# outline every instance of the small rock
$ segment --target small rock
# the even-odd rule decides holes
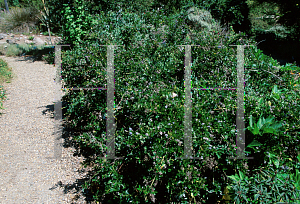
[[[42,45],[46,43],[41,39],[42,38],[37,37],[35,38],[34,38],[33,42],[38,45]]]
[[[15,38],[16,41],[20,41],[20,38]]]
[[[0,34],[0,39],[4,39],[7,35],[5,34]]]
[[[16,44],[13,40],[9,40],[9,39],[5,41],[9,44]]]
[[[25,40],[25,43],[28,44],[34,43],[35,45],[35,42],[27,40]]]
[[[13,38],[14,36],[12,33],[11,37]]]

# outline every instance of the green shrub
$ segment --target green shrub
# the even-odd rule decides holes
[[[83,39],[95,25],[96,22],[94,21],[92,17],[88,12],[86,8],[86,1],[80,0],[74,0],[74,8],[73,6],[72,8],[70,4],[64,4],[64,11],[63,9],[62,14],[64,17],[63,31],[64,39],[64,43],[74,45],[80,43]]]
[[[231,160],[227,157],[235,156],[236,148],[234,144],[236,137],[236,91],[192,90],[193,152],[194,156],[204,160],[180,160],[175,157],[183,157],[184,103],[184,53],[176,46],[187,44],[199,45],[203,47],[216,46],[223,42],[224,49],[213,48],[207,49],[192,47],[192,75],[193,87],[236,87],[237,65],[235,48],[228,46],[234,44],[254,44],[253,40],[239,40],[245,34],[237,35],[232,32],[225,38],[219,29],[211,32],[191,30],[185,23],[187,13],[183,12],[169,16],[162,16],[157,12],[149,12],[143,15],[121,12],[115,13],[111,12],[99,14],[98,19],[88,38],[82,39],[81,34],[87,32],[81,29],[79,21],[74,27],[68,27],[68,34],[72,33],[77,35],[63,37],[74,38],[79,42],[71,49],[63,53],[62,76],[67,87],[104,87],[106,83],[106,47],[99,46],[111,44],[125,46],[116,48],[114,60],[115,72],[115,101],[116,135],[115,140],[117,157],[124,157],[123,160],[109,161],[101,158],[106,156],[106,125],[105,120],[106,92],[99,90],[70,91],[62,98],[67,104],[67,126],[73,130],[75,141],[79,143],[81,148],[87,150],[95,164],[93,177],[84,186],[84,193],[90,192],[95,200],[107,203],[153,203],[153,194],[158,203],[178,202],[183,203],[193,202],[214,203],[222,199],[223,189],[231,184],[226,175],[233,175],[239,170],[249,177],[253,177],[254,169],[264,166],[266,151],[276,155],[298,144],[299,134],[296,130],[299,122],[299,106],[296,102],[298,91],[294,86],[295,82],[289,72],[278,66],[278,62],[267,56],[254,47],[245,48],[245,127],[251,127],[249,118],[267,118],[266,127],[260,127],[258,131],[262,130],[263,137],[252,129],[246,129],[247,156],[254,156],[255,160]],[[150,23],[157,29],[163,25],[167,25],[167,34],[152,34]],[[250,148],[254,141],[262,144],[253,149]],[[188,33],[194,33],[194,38],[186,38]],[[273,120],[282,126],[272,126]],[[286,162],[288,166],[293,167],[292,162]],[[239,189],[231,187],[237,193]],[[276,90],[274,84],[281,88]],[[267,116],[274,116],[272,120]],[[171,97],[174,92],[177,96]],[[285,157],[290,158],[288,153]]]
[[[239,171],[239,173],[228,177],[233,180],[234,184],[232,186],[229,191],[234,193],[234,200],[236,204],[248,202],[255,203],[275,203],[279,201],[282,202],[287,202],[291,201],[295,203],[300,203],[300,173],[298,168],[295,174],[291,174],[285,170],[289,168],[282,163],[282,159],[279,159],[272,154],[268,153],[269,161],[269,165],[273,163],[275,168],[270,167],[266,168],[262,168],[257,170],[253,177],[249,178]],[[298,157],[300,163],[300,154]],[[278,168],[282,165],[282,168]]]
[[[14,44],[15,45],[8,45],[4,52],[5,52],[5,55],[10,57],[19,56],[23,53],[21,49],[20,50],[18,46]]]
[[[0,59],[0,84],[2,84],[6,82],[7,83],[9,83],[11,78],[12,78],[12,75],[11,68],[9,68],[7,63],[4,60]],[[2,109],[3,103],[3,102],[6,98],[6,94],[5,96],[6,91],[4,90],[2,85],[0,85],[0,109]]]

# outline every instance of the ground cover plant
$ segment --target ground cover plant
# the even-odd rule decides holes
[[[51,64],[55,63],[54,62],[54,47],[52,46],[40,45],[20,44],[14,44],[10,45],[6,44],[4,44],[0,46],[0,53],[6,56],[12,56],[10,57],[20,56],[31,55],[34,59],[35,60],[44,60]]]
[[[254,203],[288,202],[299,197],[297,159],[299,135],[299,81],[292,73],[299,73],[299,68],[292,64],[281,67],[278,62],[267,56],[254,46],[245,48],[245,117],[247,156],[254,156],[255,160],[229,160],[228,156],[236,156],[236,128],[235,124],[236,92],[227,90],[192,90],[193,155],[204,160],[180,160],[175,157],[183,157],[184,103],[184,50],[180,50],[177,45],[191,44],[203,47],[192,47],[192,75],[193,87],[236,87],[237,64],[236,55],[236,48],[228,45],[248,44],[255,45],[253,41],[247,40],[243,33],[238,35],[229,30],[226,34],[221,28],[209,32],[205,30],[193,30],[185,23],[186,15],[184,11],[170,16],[165,16],[158,12],[151,12],[140,15],[121,12],[99,13],[97,21],[89,32],[80,31],[80,23],[76,24],[73,31],[71,25],[66,32],[73,33],[72,38],[81,42],[62,54],[62,76],[67,87],[104,87],[106,83],[106,69],[107,65],[106,48],[99,45],[125,45],[115,49],[114,63],[115,69],[115,79],[116,157],[124,157],[123,161],[100,159],[106,155],[106,92],[99,90],[70,91],[63,99],[67,104],[66,118],[67,126],[74,130],[75,138],[82,148],[88,150],[94,164],[95,175],[84,186],[84,192],[93,194],[95,200],[107,203],[153,203],[188,202],[215,203],[223,198],[225,188],[229,189],[231,200],[237,203],[245,202]],[[150,23],[157,29],[163,25],[168,25],[166,33],[152,34]],[[288,173],[292,177],[288,185],[281,184]],[[268,159],[279,157],[283,160],[271,166],[276,160]],[[90,33],[89,38],[82,39],[83,32]],[[208,48],[208,46],[219,46],[222,40],[223,48]],[[282,166],[289,168],[286,172],[279,170]],[[267,181],[258,189],[258,182]],[[272,184],[265,178],[275,179]],[[264,166],[268,171],[260,171]]]
[[[11,68],[9,68],[7,64],[4,60],[0,59],[0,109],[2,109],[3,103],[3,102],[6,98],[5,91],[3,88],[2,84],[5,83],[9,83],[11,78],[12,78],[12,75]]]

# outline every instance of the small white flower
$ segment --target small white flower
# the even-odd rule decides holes
[[[172,93],[172,98],[179,96],[176,94],[176,93]]]

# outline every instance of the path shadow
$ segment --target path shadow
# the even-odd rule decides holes
[[[64,184],[60,181],[48,190],[52,190],[58,188],[63,188],[63,192],[66,194],[70,192],[74,192],[73,201],[70,203],[72,204],[79,200],[80,197],[83,197],[86,203],[94,204],[93,194],[88,190],[82,191],[82,185],[86,182],[90,181],[94,174],[95,175],[94,171],[90,170],[82,169],[80,170],[78,165],[77,173],[82,173],[86,172],[86,175],[80,179],[76,179],[75,183],[69,184]],[[67,148],[72,147],[75,151],[73,156],[83,157],[84,163],[89,165],[94,159],[94,154],[88,149],[84,149],[80,148],[79,144],[74,140],[74,135],[79,134],[79,133],[72,130],[66,125],[65,120],[65,116],[66,108],[68,104],[63,101],[62,104],[62,127],[61,137],[63,140],[63,145],[62,143],[63,148]],[[50,114],[50,118],[54,119],[54,106],[52,103],[51,105],[43,106],[44,110],[42,110],[42,114],[45,116]],[[56,134],[54,131],[53,135]]]
[[[54,64],[55,49],[53,45],[53,47],[48,46],[50,47],[45,47],[41,49],[38,49],[38,48],[28,51],[23,50],[23,54],[21,56],[25,57],[21,60],[20,58],[20,61],[33,61],[31,62],[40,61],[44,61],[49,64]]]

